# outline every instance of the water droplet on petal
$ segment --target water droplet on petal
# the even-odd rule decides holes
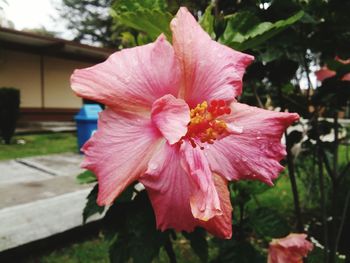
[[[262,135],[260,131],[258,131],[257,134],[256,139],[259,139],[257,140],[261,139],[261,135]]]
[[[150,163],[149,165],[149,169],[152,171],[154,171],[158,169],[158,165],[155,163]]]

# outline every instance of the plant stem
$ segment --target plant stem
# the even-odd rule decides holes
[[[177,261],[175,253],[173,249],[172,243],[170,239],[169,235],[167,235],[166,240],[164,246],[164,248],[168,256],[169,260],[170,263],[177,263]]]
[[[296,224],[297,222],[296,228],[298,232],[303,232],[304,230],[302,220],[300,205],[298,191],[296,182],[294,162],[292,152],[291,154],[290,144],[288,140],[287,132],[285,132],[286,143],[287,157],[287,163],[289,175],[293,196],[294,205],[296,220]]]
[[[337,210],[338,188],[338,149],[339,145],[338,130],[338,116],[337,112],[335,112],[334,117],[334,138],[333,161],[333,173],[331,178],[332,180],[332,200],[331,213],[332,219],[330,233],[330,244],[329,263],[335,263],[336,257],[336,241],[335,243],[337,232]]]
[[[338,114],[337,111],[334,115],[334,151],[333,168],[333,179],[336,180],[338,176],[338,156],[339,140],[338,136],[339,132],[338,118]]]
[[[345,222],[345,220],[347,216],[347,211],[349,206],[350,200],[350,190],[349,190],[346,197],[344,206],[342,214],[341,221],[339,226],[338,231],[335,242],[335,251],[337,251],[341,236],[342,232]]]
[[[258,94],[254,85],[251,85],[252,89],[258,104],[260,108],[264,109],[265,108]]]
[[[317,153],[319,178],[320,198],[320,203],[322,214],[322,218],[324,245],[324,262],[326,263],[327,262],[328,254],[328,234],[327,217],[326,202],[324,186],[323,162],[322,158],[323,156],[322,151],[320,146],[319,144],[317,148],[318,155]]]

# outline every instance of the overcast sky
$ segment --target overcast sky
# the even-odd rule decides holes
[[[7,19],[13,22],[16,30],[21,30],[25,28],[39,28],[43,26],[48,30],[58,32],[60,37],[63,37],[69,39],[72,37],[66,29],[63,22],[55,21],[59,18],[58,11],[54,8],[60,5],[61,0],[6,0],[7,5],[3,5],[3,13]]]

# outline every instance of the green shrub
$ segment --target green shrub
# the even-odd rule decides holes
[[[10,144],[10,141],[15,131],[17,120],[19,116],[20,94],[20,90],[10,87],[2,87],[0,90],[0,134],[5,142],[6,144]]]

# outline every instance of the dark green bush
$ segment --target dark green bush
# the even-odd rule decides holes
[[[20,90],[10,87],[2,87],[0,90],[0,134],[5,142],[6,144],[10,144],[10,141],[15,131],[17,120],[19,116],[20,94]]]

